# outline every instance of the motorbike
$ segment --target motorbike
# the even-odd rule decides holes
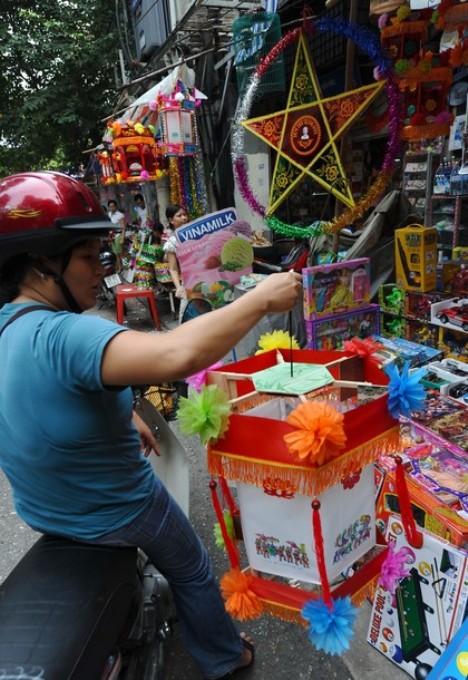
[[[119,285],[125,282],[120,274],[117,270],[117,257],[108,247],[104,247],[99,254],[99,259],[104,270],[104,274],[98,296],[98,302],[102,304],[113,304],[115,301],[115,294],[114,289]]]
[[[30,548],[0,586],[0,678],[6,680],[163,680],[165,647],[171,635],[176,618],[169,584],[143,552],[137,548],[90,545],[55,536],[43,535]],[[156,434],[161,456],[150,455],[155,471],[188,515],[189,479],[189,464],[185,451],[165,419],[146,398],[139,398],[135,409]]]

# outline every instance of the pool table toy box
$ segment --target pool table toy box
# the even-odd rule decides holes
[[[468,553],[455,547],[442,539],[421,529],[423,543],[419,549],[408,544],[400,516],[390,517],[387,539],[395,541],[395,551],[405,555],[405,565],[409,573],[406,577],[399,580],[393,593],[385,589],[381,584],[377,585],[373,601],[367,641],[415,680],[426,678],[442,657],[465,620],[468,595]],[[436,680],[442,680],[443,676],[438,675]]]
[[[425,292],[435,290],[437,285],[437,229],[433,227],[425,227],[421,225],[413,224],[395,231],[395,255],[396,285],[408,291],[416,291]]]

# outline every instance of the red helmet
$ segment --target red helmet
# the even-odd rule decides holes
[[[23,253],[36,253],[49,256],[59,255],[74,244],[90,237],[105,236],[113,227],[98,199],[92,191],[82,182],[61,173],[43,171],[16,174],[0,180],[0,269],[12,256]]]

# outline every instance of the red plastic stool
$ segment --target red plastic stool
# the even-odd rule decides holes
[[[150,311],[153,319],[156,326],[157,330],[161,330],[158,312],[153,292],[151,289],[139,289],[135,284],[121,284],[115,287],[116,301],[116,313],[117,323],[123,324],[124,310],[124,306],[125,300],[132,298],[143,298],[147,299]]]

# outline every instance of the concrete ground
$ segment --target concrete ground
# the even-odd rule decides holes
[[[239,676],[248,680],[333,680],[403,680],[408,676],[365,641],[370,617],[370,603],[365,603],[360,609],[350,650],[341,657],[330,656],[315,650],[307,638],[306,628],[266,616],[242,625],[242,629],[252,636],[256,644],[256,655],[255,662],[251,669]],[[209,549],[216,575],[220,578],[228,568],[227,558],[215,545],[213,533],[215,518],[212,506],[204,457],[204,452],[197,438],[184,436],[178,430],[176,421],[171,426],[187,452],[190,464],[191,484],[191,495],[190,513],[191,521]],[[0,582],[7,576],[16,563],[36,539],[37,535],[18,518],[12,506],[10,490],[4,475],[0,472]],[[174,633],[167,646],[166,680],[202,680],[201,674],[185,651],[180,634],[180,627],[176,625]],[[137,329],[151,331],[153,327],[145,304],[131,301],[128,306],[127,324]],[[158,304],[163,330],[168,331],[178,323],[170,312],[168,300],[159,299]],[[105,305],[90,312],[115,320],[115,311],[112,305]]]

